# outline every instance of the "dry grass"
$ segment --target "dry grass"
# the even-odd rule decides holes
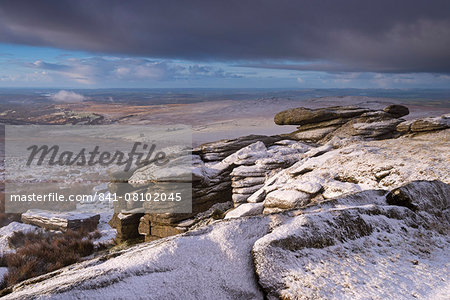
[[[0,265],[8,268],[8,273],[3,280],[3,284],[0,288],[4,288],[30,278],[38,276],[77,262],[83,257],[90,255],[94,252],[94,247],[92,239],[99,236],[99,232],[90,233],[86,231],[72,231],[70,230],[64,233],[41,232],[37,233],[33,232],[27,233],[17,232],[9,238],[10,247],[15,249],[17,252],[7,254],[0,259]]]

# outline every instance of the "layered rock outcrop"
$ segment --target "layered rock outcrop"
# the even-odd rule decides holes
[[[447,169],[443,166],[449,162],[445,155],[448,141],[448,131],[438,131],[448,127],[446,117],[426,119],[431,125],[426,128],[437,132],[427,137],[416,139],[409,137],[394,139],[384,139],[410,132],[412,128],[424,128],[424,120],[405,121],[398,118],[407,114],[409,109],[400,105],[389,105],[382,111],[356,107],[334,107],[314,110],[302,108],[294,109],[277,114],[275,121],[279,124],[300,124],[300,130],[282,139],[278,136],[251,136],[205,144],[193,149],[190,158],[193,164],[192,173],[192,213],[143,214],[136,217],[128,216],[122,220],[134,219],[133,225],[120,225],[124,222],[111,222],[118,230],[118,241],[141,236],[147,241],[185,232],[199,224],[208,223],[228,213],[227,218],[264,213],[273,213],[297,208],[312,203],[368,189],[393,188],[411,180],[438,179],[449,182]],[[158,184],[152,178],[154,170],[144,167],[129,174],[125,191],[146,191]],[[319,138],[299,138],[299,135],[314,134],[324,129]],[[122,206],[131,213],[137,208],[126,203]],[[431,150],[425,146],[429,140],[437,140]],[[308,141],[319,142],[323,145],[308,144]],[[227,212],[232,205],[236,210]],[[403,127],[408,127],[406,131],[399,130]],[[418,154],[411,158],[411,152]],[[440,155],[435,155],[438,147]],[[126,216],[127,210],[121,215]]]
[[[396,128],[398,124],[405,120],[399,118],[410,113],[408,108],[400,105],[390,105],[382,110],[373,110],[352,106],[340,106],[316,109],[300,108],[296,108],[283,111],[277,114],[274,119],[276,124],[281,125],[299,125],[298,130],[288,135],[288,137],[297,140],[322,143],[327,141],[336,136],[338,137],[345,138],[357,136],[364,139],[377,139],[390,138],[399,135]]]
[[[254,135],[237,139],[220,141],[203,145],[193,150],[188,158],[192,164],[192,170],[189,176],[192,189],[192,213],[136,213],[138,203],[122,201],[115,206],[123,210],[122,214],[115,214],[110,223],[118,232],[116,241],[120,242],[129,239],[143,237],[145,241],[149,241],[185,232],[196,224],[210,219],[222,214],[229,209],[233,198],[238,203],[244,202],[249,195],[260,188],[264,182],[266,172],[280,165],[285,166],[289,156],[283,157],[280,161],[272,160],[265,160],[261,164],[260,159],[270,158],[270,153],[267,148],[280,139],[280,137],[258,136]],[[113,178],[125,178],[116,183],[110,184],[110,190],[122,196],[126,193],[138,193],[155,190],[160,185],[169,186],[173,191],[177,186],[177,179],[167,178],[158,174],[159,170],[153,166],[145,166],[127,174],[112,174]],[[254,168],[252,176],[248,177],[241,173],[244,167]],[[241,172],[231,173],[240,168]],[[259,174],[254,172],[259,168]]]

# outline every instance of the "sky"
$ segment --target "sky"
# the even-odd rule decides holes
[[[296,0],[238,0],[215,1],[211,0],[134,1],[108,0],[21,0],[1,0],[0,5],[0,87],[109,88],[374,88],[450,88],[450,1],[388,0],[367,1],[363,0]]]

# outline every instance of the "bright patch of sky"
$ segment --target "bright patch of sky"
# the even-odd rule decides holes
[[[240,62],[223,62],[175,60],[128,56],[116,56],[46,47],[39,47],[5,44],[0,44],[0,87],[29,87],[106,88],[116,87],[133,88],[448,88],[450,84],[450,76],[445,74],[420,73],[400,74],[357,72],[328,72],[287,70],[267,68],[244,67]]]

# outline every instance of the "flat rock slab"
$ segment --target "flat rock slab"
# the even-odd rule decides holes
[[[32,210],[28,210],[26,213],[22,214],[21,219],[23,223],[29,224],[41,227],[46,229],[53,230],[58,230],[65,231],[70,229],[72,230],[85,229],[92,230],[96,229],[100,218],[99,214],[90,213],[68,212],[54,212],[34,209]]]

